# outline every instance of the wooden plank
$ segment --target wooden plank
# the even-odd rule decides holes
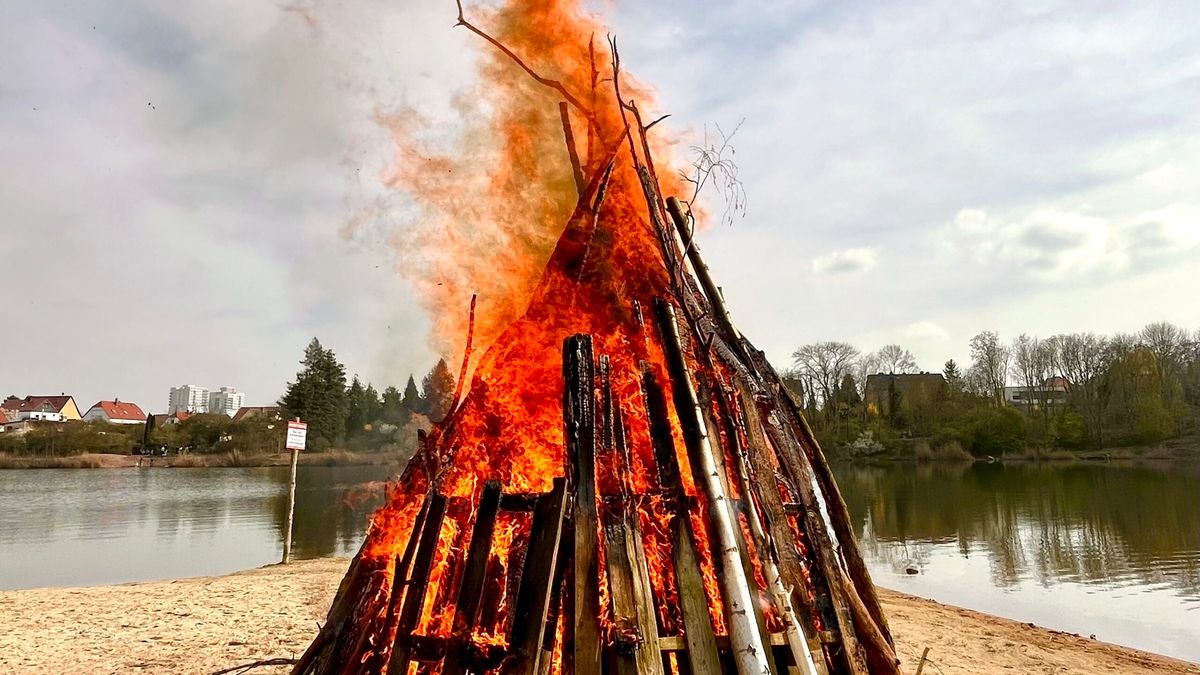
[[[819,610],[810,598],[806,578],[811,578],[815,595],[828,597],[830,591],[825,585],[820,570],[814,570],[812,577],[806,577],[803,562],[795,546],[795,539],[787,520],[788,512],[783,502],[774,466],[770,459],[774,451],[766,437],[752,394],[740,386],[736,388],[739,397],[739,407],[744,417],[748,446],[745,452],[758,483],[758,496],[767,533],[773,540],[779,563],[779,570],[785,586],[791,590],[793,604],[806,636],[816,636],[814,616]],[[823,653],[821,642],[810,637],[808,641],[810,652],[820,661],[819,655]],[[837,625],[837,617],[830,613],[822,613],[822,619],[826,626]],[[832,608],[831,602],[825,605]]]
[[[662,661],[660,652],[654,648],[658,634],[657,625],[641,539],[641,531],[630,493],[625,492],[604,514],[604,532],[609,594],[614,625],[614,643],[611,650],[616,673],[632,675],[642,673],[662,675]],[[624,426],[619,414],[620,402],[613,395],[607,376],[607,359],[602,358],[601,364],[605,438],[612,448],[614,457],[620,464],[617,471],[623,474],[630,470],[631,460],[625,441]]]
[[[463,573],[460,579],[451,637],[442,670],[443,675],[464,675],[470,662],[471,637],[478,624],[478,617],[494,530],[500,502],[501,487],[498,481],[488,481],[484,486],[476,513]]]
[[[595,371],[591,336],[576,335],[565,339],[563,347],[564,403],[563,408],[567,454],[572,463],[576,499],[573,511],[574,528],[573,651],[574,675],[599,675],[601,668],[601,642],[599,626],[598,561],[598,529],[596,507],[595,458],[596,452]]]
[[[555,573],[558,564],[566,505],[566,479],[556,477],[551,492],[543,496],[534,512],[530,542],[513,615],[510,656],[504,671],[516,675],[534,675],[539,672],[539,663],[542,659],[547,620],[550,610],[554,586],[561,581]]]
[[[421,532],[420,541],[408,579],[408,587],[403,604],[387,672],[394,673],[407,673],[411,652],[411,634],[415,627],[419,616],[432,561],[437,548],[442,524],[447,506],[447,499],[435,490],[429,498],[429,508]]]
[[[865,675],[871,672],[866,659],[866,651],[856,636],[853,615],[840,581],[841,571],[834,546],[823,517],[815,490],[812,470],[794,438],[770,421],[767,411],[760,409],[759,413],[764,422],[763,427],[782,464],[792,481],[805,510],[799,515],[809,541],[809,549],[827,583],[828,595],[836,615],[836,623],[841,633],[848,672],[854,675]]]
[[[679,590],[681,610],[687,647],[686,663],[692,673],[702,674],[722,672],[716,641],[708,609],[709,603],[704,587],[691,523],[686,511],[678,461],[670,426],[665,393],[648,365],[643,365],[642,388],[660,484],[666,494],[670,495],[675,508],[670,527],[674,566]]]

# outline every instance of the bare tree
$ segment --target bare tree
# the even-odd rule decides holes
[[[990,331],[984,331],[972,338],[970,346],[973,365],[974,377],[979,379],[996,406],[1004,405],[1004,389],[1007,382],[1008,368],[1011,356],[1009,349],[999,341],[997,333]]]
[[[860,397],[865,397],[867,380],[869,376],[877,373],[881,370],[879,358],[877,354],[873,352],[871,353],[863,354],[854,362],[853,373]]]
[[[1103,443],[1102,415],[1103,409],[1101,396],[1103,375],[1108,371],[1110,354],[1108,338],[1090,333],[1078,333],[1058,336],[1052,339],[1056,346],[1056,370],[1068,383],[1068,396],[1083,418],[1088,437],[1099,446]]]
[[[1169,383],[1180,373],[1188,346],[1189,336],[1187,331],[1168,322],[1158,322],[1147,325],[1138,335],[1140,343],[1153,355],[1159,383],[1163,388],[1164,401],[1170,399]]]
[[[883,372],[890,374],[905,374],[918,372],[918,366],[914,357],[910,351],[897,344],[888,344],[878,350],[875,355]]]
[[[804,345],[793,352],[794,366],[801,376],[810,378],[827,414],[831,413],[834,393],[846,374],[850,374],[855,361],[859,355],[859,350],[846,342],[827,341]]]

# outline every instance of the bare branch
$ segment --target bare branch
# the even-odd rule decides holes
[[[263,660],[232,667],[212,672],[212,675],[239,675],[253,669],[264,667],[290,665],[294,665],[298,662],[297,659],[280,657]]]
[[[505,45],[465,19],[462,0],[456,0],[458,11],[458,16],[456,25],[464,27],[487,41],[503,53],[519,66],[536,81],[543,85],[558,91],[568,102],[590,119],[591,113],[576,97],[571,94],[561,82],[544,77],[527,65],[521,58]]]
[[[643,128],[643,131],[647,131],[659,123],[672,116],[669,114],[665,114],[651,122]]]

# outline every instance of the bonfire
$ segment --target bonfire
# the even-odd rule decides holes
[[[557,183],[525,188],[570,196],[570,213],[558,221],[556,242],[521,314],[493,335],[476,362],[474,299],[454,407],[430,432],[394,484],[342,582],[324,625],[295,668],[295,673],[721,673],[898,673],[888,626],[857,545],[838,487],[799,408],[768,361],[738,330],[693,238],[698,218],[689,204],[696,190],[666,160],[657,122],[644,119],[639,107],[648,90],[622,71],[615,41],[571,0],[513,0],[488,15],[489,34],[458,11],[458,25],[480,37],[494,56],[483,72],[531,104],[548,103],[555,125],[524,123],[501,108],[509,162],[537,162],[551,128],[565,174]],[[549,205],[541,212],[516,215],[536,221],[551,221],[557,212]],[[510,84],[518,74],[529,87]]]

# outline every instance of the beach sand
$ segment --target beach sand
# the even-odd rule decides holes
[[[348,563],[347,559],[325,559],[257,569],[224,576],[87,588],[46,589],[0,592],[0,673],[26,674],[63,673],[207,673],[267,658],[299,656],[316,632]],[[1029,673],[1200,674],[1200,666],[883,590],[883,599],[906,673],[913,673],[924,646],[931,647],[924,673],[931,675],[963,675],[985,673]],[[252,670],[252,674],[288,672],[287,666]]]

